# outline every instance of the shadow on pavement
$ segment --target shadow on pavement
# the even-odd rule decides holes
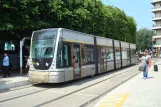
[[[147,79],[151,79],[155,77],[147,77]]]
[[[45,88],[62,88],[74,86],[78,86],[91,81],[96,80],[100,78],[105,77],[108,75],[113,74],[120,71],[120,70],[124,70],[128,68],[132,67],[134,66],[131,66],[127,67],[117,70],[114,71],[114,70],[106,72],[103,73],[98,75],[85,77],[81,79],[74,80],[62,83],[41,83],[33,85],[36,87]]]

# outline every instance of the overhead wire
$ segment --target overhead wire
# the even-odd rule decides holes
[[[108,0],[106,0],[108,3],[115,7],[118,7],[110,1]],[[145,14],[138,13],[134,13],[137,14],[134,16],[139,15],[145,16]],[[138,25],[142,27],[142,28],[146,28],[144,27],[140,24],[137,22],[136,21],[137,25]],[[147,16],[146,15],[146,17],[147,17]]]

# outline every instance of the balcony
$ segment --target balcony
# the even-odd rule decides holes
[[[161,45],[153,45],[153,47],[161,47]]]
[[[152,27],[153,30],[161,29],[161,25],[153,25],[153,29]]]
[[[152,12],[154,12],[161,11],[161,7],[154,7],[156,8],[152,8]]]
[[[156,34],[158,35],[155,35],[154,34],[153,39],[159,39],[160,38],[161,40],[161,34]]]
[[[152,0],[151,4],[155,4],[156,3],[161,2],[161,0]]]
[[[152,17],[153,22],[154,21],[159,20],[161,20],[161,16],[155,16],[157,17]]]

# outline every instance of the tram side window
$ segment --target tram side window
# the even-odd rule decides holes
[[[64,56],[63,61],[64,59],[64,65],[65,67],[70,66],[72,65],[71,61],[72,63],[71,58],[71,45],[69,44],[64,44],[63,51]]]
[[[63,47],[63,52],[62,49],[61,50],[58,46],[57,59],[57,68],[68,67],[66,66],[71,66],[71,45],[69,44],[64,44]]]
[[[108,59],[109,47],[106,47],[106,57],[105,62],[109,61],[108,60]]]
[[[131,58],[135,58],[135,50],[131,50]]]
[[[130,59],[130,51],[131,50],[127,49],[127,59]]]
[[[127,52],[125,48],[122,48],[122,59],[125,60],[127,59]]]
[[[61,46],[58,46],[57,55],[57,61],[56,65],[57,63],[56,67],[58,68],[62,68],[63,66],[63,56],[62,58],[63,53],[61,48],[59,47]]]
[[[98,61],[102,62],[106,62],[106,49],[107,48],[103,47],[98,48],[101,50],[99,50],[100,54],[99,53],[100,56],[100,60]]]
[[[120,54],[120,48],[116,47],[115,50],[115,56],[116,60],[120,60],[121,59]]]
[[[109,62],[114,60],[113,55],[113,48],[111,47],[109,47],[107,58],[108,63]]]
[[[122,48],[122,59],[125,60],[130,59],[129,49],[125,48]]]
[[[91,64],[95,63],[94,62],[94,50],[93,46],[88,45],[84,45],[83,47],[82,45],[82,65]]]

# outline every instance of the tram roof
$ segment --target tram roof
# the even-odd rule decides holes
[[[35,30],[34,32],[42,31],[53,30],[58,30],[60,28],[49,28],[45,29]]]
[[[116,41],[120,42],[119,41],[124,43],[128,43],[128,42],[117,40],[104,37],[92,35],[93,34],[89,34],[78,31],[70,30],[72,29],[60,28],[48,28],[46,29],[42,29],[34,31],[35,32],[40,31],[51,30],[55,30],[64,29],[65,30],[74,32],[86,35],[91,36],[98,38],[107,39]],[[130,43],[130,45],[134,45],[136,44]]]

